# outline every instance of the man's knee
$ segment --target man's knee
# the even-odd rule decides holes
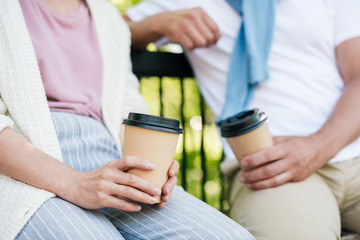
[[[337,239],[340,234],[340,222],[338,206],[334,197],[324,182],[316,175],[309,180],[298,183],[289,183],[279,187],[257,191],[253,191],[238,183],[233,183],[230,217],[239,223],[247,229],[254,235],[256,239],[294,239],[298,236],[299,239]]]

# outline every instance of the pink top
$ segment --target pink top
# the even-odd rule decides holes
[[[92,18],[89,10],[85,3],[81,3],[81,6],[77,10],[64,14],[57,13],[44,2],[41,0],[20,0],[26,22],[35,50],[50,109],[54,111],[62,111],[91,116],[102,122],[101,111],[101,97],[103,72],[102,59]]]

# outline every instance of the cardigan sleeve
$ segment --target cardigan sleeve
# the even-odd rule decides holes
[[[5,105],[4,101],[3,101],[0,96],[0,132],[7,127],[13,127],[13,123],[12,119],[8,116],[6,115],[7,111],[6,105]]]
[[[126,89],[125,93],[124,106],[124,114],[123,118],[127,118],[127,114],[132,111],[135,112],[148,114],[149,112],[148,106],[147,103],[139,91],[140,87],[139,81],[135,75],[130,72],[129,72],[127,76]]]
[[[127,118],[128,113],[133,111],[134,112],[149,114],[149,111],[147,103],[143,97],[140,92],[140,83],[138,78],[133,74],[132,69],[132,64],[130,56],[131,42],[131,34],[127,24],[121,16],[119,23],[122,27],[122,32],[124,37],[123,40],[123,44],[127,46],[125,51],[123,57],[122,63],[124,64],[125,78],[125,88],[124,105],[123,118]]]

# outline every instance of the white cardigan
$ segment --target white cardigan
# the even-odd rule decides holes
[[[0,0],[0,132],[6,127],[11,127],[20,135],[40,149],[61,161],[61,154],[59,145],[51,118],[34,50],[18,0]],[[119,134],[122,120],[129,111],[148,112],[147,106],[139,91],[139,82],[131,72],[130,51],[130,34],[127,26],[116,9],[105,0],[87,0],[94,22],[103,59],[103,69],[102,113],[105,124],[115,138],[120,150]],[[28,185],[0,174],[0,239],[14,239],[41,204],[55,195],[54,194]]]

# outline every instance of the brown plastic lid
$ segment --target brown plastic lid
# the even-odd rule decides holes
[[[123,119],[123,124],[128,125],[146,128],[150,129],[163,131],[175,133],[183,133],[183,132],[182,128],[178,127],[180,126],[180,122],[178,120],[162,117],[151,115],[138,113],[130,112],[128,116],[128,119]]]
[[[264,123],[266,122],[268,118],[267,117],[265,113],[256,108],[255,109],[244,111],[230,117],[229,117],[222,121],[220,126],[221,130],[221,135],[224,137],[233,137],[241,135],[249,132],[259,127]]]

